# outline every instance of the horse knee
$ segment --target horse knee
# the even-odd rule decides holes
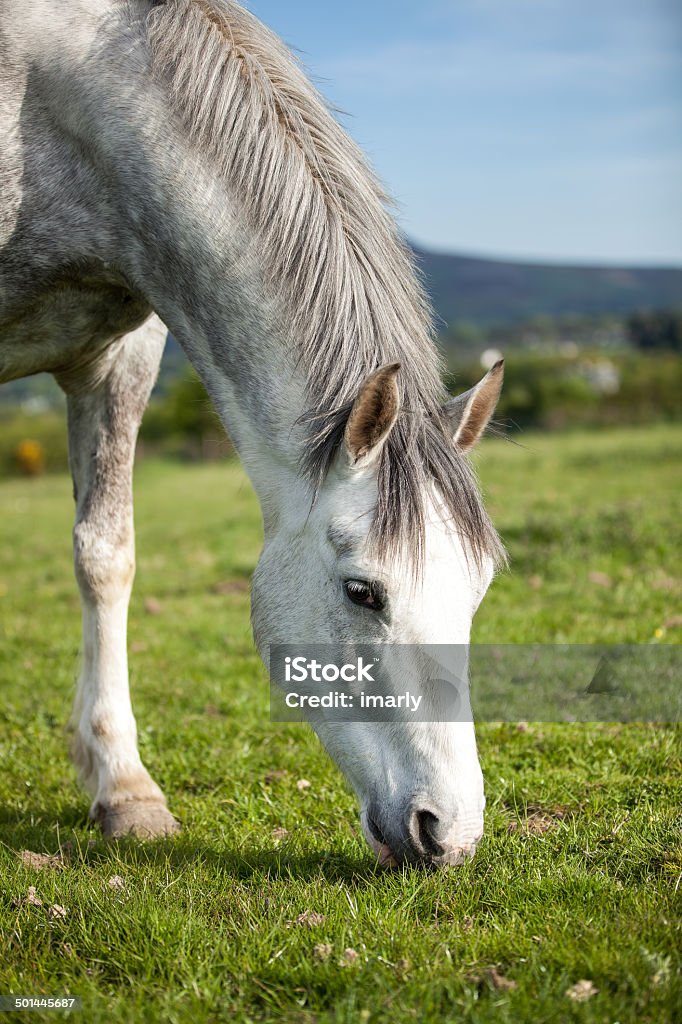
[[[109,595],[115,596],[130,589],[135,571],[134,550],[132,540],[132,531],[120,532],[98,528],[86,520],[76,523],[73,534],[74,562],[77,580],[83,593],[93,598],[104,598]]]

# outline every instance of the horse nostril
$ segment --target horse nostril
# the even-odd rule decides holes
[[[411,831],[413,836],[418,842],[420,848],[430,857],[437,857],[442,855],[444,851],[443,847],[436,838],[437,827],[440,819],[430,811],[425,810],[414,811]]]

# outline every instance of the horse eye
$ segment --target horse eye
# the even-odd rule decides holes
[[[363,607],[376,611],[381,611],[385,605],[385,596],[382,588],[380,584],[366,581],[349,579],[344,582],[344,590],[350,601],[359,606]]]

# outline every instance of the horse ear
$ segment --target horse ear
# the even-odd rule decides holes
[[[453,433],[453,438],[458,447],[465,451],[473,447],[485,429],[495,409],[501,390],[503,380],[504,360],[500,359],[476,385],[466,392],[448,401],[444,407],[444,411],[450,423]]]
[[[367,466],[377,457],[397,418],[400,406],[400,400],[396,377],[401,365],[397,362],[382,366],[367,377],[360,389],[352,407],[345,429],[344,438],[346,453],[352,466]]]

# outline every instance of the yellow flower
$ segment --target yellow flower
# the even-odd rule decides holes
[[[38,475],[45,469],[45,455],[41,444],[37,441],[29,439],[25,439],[20,442],[17,447],[15,452],[15,456],[20,469],[26,475]]]

